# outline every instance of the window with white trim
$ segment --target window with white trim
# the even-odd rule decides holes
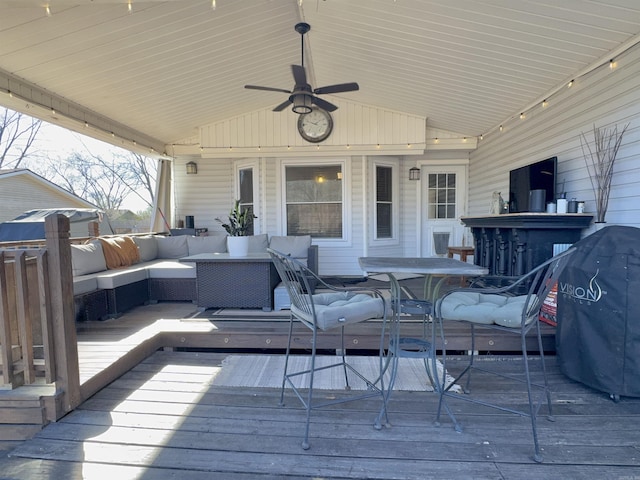
[[[238,187],[240,206],[244,209],[248,209],[253,215],[254,211],[254,192],[253,171],[253,167],[241,168],[238,171]],[[246,235],[254,235],[254,225],[252,224],[248,230]]]
[[[285,168],[286,235],[310,235],[315,238],[343,239],[343,232],[344,204],[343,199],[342,164],[319,164],[317,165],[288,165]]]
[[[375,170],[375,204],[376,208],[375,215],[375,239],[388,239],[393,238],[393,171],[392,166],[376,165]]]

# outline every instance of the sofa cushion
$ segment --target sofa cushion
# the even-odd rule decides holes
[[[86,293],[91,292],[98,289],[97,278],[95,274],[93,275],[89,274],[87,275],[83,275],[73,278],[73,292],[74,296]]]
[[[227,235],[216,235],[214,236],[191,236],[187,237],[187,242],[189,255],[193,255],[203,253],[225,253],[227,250],[227,243],[226,245]]]
[[[109,270],[97,275],[97,279],[98,287],[104,289],[114,289],[126,285],[147,279],[147,272],[143,265],[137,265],[139,266],[134,266],[124,269]]]
[[[107,269],[105,258],[103,254],[102,244],[99,242],[93,242],[83,245],[71,245],[72,271],[74,277],[91,273],[103,271]]]
[[[249,242],[248,253],[266,253],[267,249],[269,245],[268,240],[268,234],[259,234],[257,235],[249,236]]]
[[[106,238],[99,238],[99,240],[102,245],[105,261],[108,269],[115,269],[132,265],[140,261],[139,251],[137,246],[131,237],[125,236],[120,237]]]
[[[308,255],[308,251],[311,245],[311,235],[306,235],[304,236],[272,236],[269,244],[270,248],[286,255],[289,255],[297,259],[306,259]]]
[[[158,250],[157,237],[150,235],[143,236],[136,236],[132,238],[138,247],[140,259],[141,262],[146,262],[157,259],[158,254]]]
[[[159,236],[157,237],[158,253],[157,259],[175,259],[187,256],[189,255],[187,240],[187,236],[183,235],[178,236],[169,236],[165,237]]]
[[[148,278],[162,279],[181,278],[196,278],[196,264],[194,263],[180,262],[176,260],[155,260],[157,261],[147,263],[144,265],[148,274]]]

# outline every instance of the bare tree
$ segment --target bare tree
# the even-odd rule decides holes
[[[29,155],[33,153],[34,142],[42,125],[42,121],[15,111],[0,107],[0,168],[19,168],[21,164]]]
[[[146,167],[154,163],[137,155],[131,158],[115,155],[109,159],[89,153],[85,154],[74,152],[71,156],[62,161],[49,161],[44,176],[68,191],[91,202],[108,213],[113,213],[120,209],[124,200],[131,192],[135,192],[150,205],[153,205],[146,198],[138,193],[142,189],[148,191],[153,199],[154,172]]]
[[[155,196],[155,186],[157,171],[157,162],[153,159],[144,156],[134,152],[129,152],[117,156],[121,163],[128,164],[127,175],[121,176],[121,170],[114,170],[113,173],[118,176],[123,183],[129,187],[130,191],[139,197],[147,204],[149,208],[152,208]],[[141,195],[140,188],[144,191],[146,195]]]

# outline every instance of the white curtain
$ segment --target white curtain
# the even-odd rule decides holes
[[[160,159],[158,165],[158,171],[156,184],[155,199],[153,211],[151,218],[151,231],[156,232],[169,232],[170,226],[170,220],[172,213],[172,168],[171,161],[166,159]]]

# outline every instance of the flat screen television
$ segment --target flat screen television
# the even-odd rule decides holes
[[[556,196],[557,157],[553,157],[519,168],[510,171],[509,190],[509,213],[519,213],[533,211],[530,207],[530,192],[534,190],[545,190],[545,195],[542,212],[548,202],[554,201]],[[541,211],[538,207],[535,211]]]

